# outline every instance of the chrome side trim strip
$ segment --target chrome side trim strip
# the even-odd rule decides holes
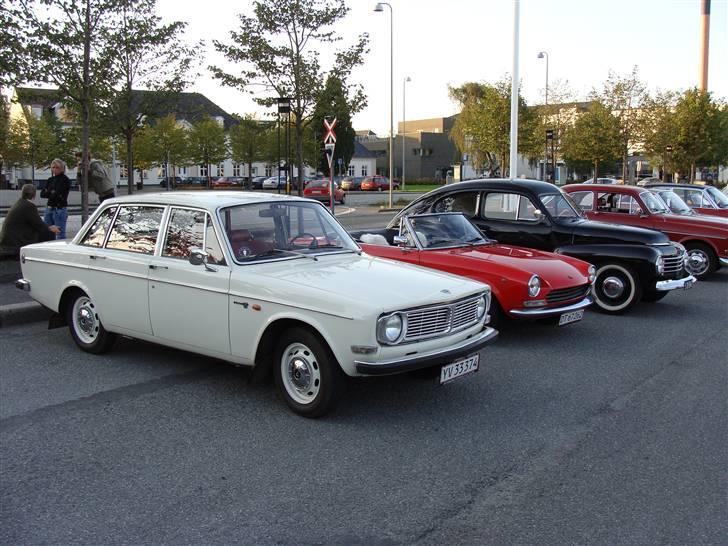
[[[593,303],[593,300],[589,295],[579,302],[570,305],[559,307],[551,308],[516,309],[506,313],[521,318],[534,318],[547,317],[579,310],[584,309]]]

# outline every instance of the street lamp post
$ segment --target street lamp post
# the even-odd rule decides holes
[[[402,182],[401,187],[403,191],[405,188],[405,175],[406,169],[405,165],[406,160],[405,153],[406,129],[406,111],[405,107],[406,95],[406,83],[411,81],[411,77],[407,77],[403,79],[403,110],[402,145]]]
[[[389,208],[392,208],[393,171],[393,10],[391,5],[386,2],[378,2],[375,7],[374,12],[384,12],[384,6],[389,7],[390,13],[390,122],[389,145]]]
[[[546,76],[545,91],[544,116],[545,126],[547,120],[548,92],[548,63],[549,65],[548,53],[544,51],[539,52],[537,58],[546,58]],[[546,139],[545,144],[544,169],[543,180],[548,182],[548,139]]]

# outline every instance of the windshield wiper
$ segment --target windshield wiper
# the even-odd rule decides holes
[[[306,254],[302,252],[292,250],[275,248],[250,257],[251,258],[258,258],[262,257],[271,256],[277,253],[281,253],[303,257],[311,259],[314,261],[318,261],[317,257],[313,255]]]

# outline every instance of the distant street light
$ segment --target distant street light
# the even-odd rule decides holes
[[[384,6],[388,6],[390,11],[390,122],[389,145],[389,208],[392,208],[393,171],[393,10],[391,5],[386,2],[378,2],[375,7],[374,12],[384,12]]]
[[[411,82],[411,78],[409,76],[403,79],[403,116],[402,139],[402,180],[401,189],[404,190],[405,188],[405,174],[406,170],[405,163],[405,152],[406,130],[406,111],[405,107],[406,99],[406,83]]]
[[[545,125],[547,120],[548,92],[548,63],[549,65],[548,53],[544,51],[540,51],[537,56],[539,59],[544,58],[546,59],[546,75],[545,92],[544,115]],[[548,138],[545,143],[544,169],[543,178],[544,181],[548,181]]]

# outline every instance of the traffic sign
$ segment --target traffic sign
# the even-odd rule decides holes
[[[325,118],[323,122],[326,132],[324,139],[324,143],[336,143],[336,135],[334,129],[337,123],[337,118],[334,118],[330,124]]]

